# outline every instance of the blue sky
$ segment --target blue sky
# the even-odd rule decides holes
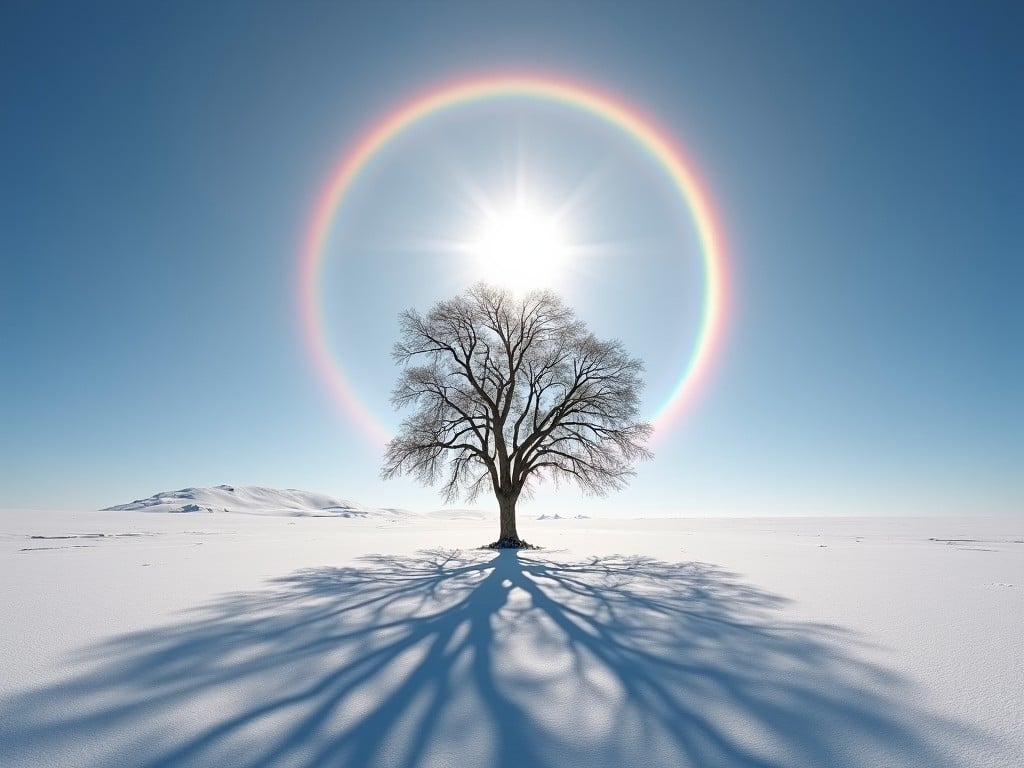
[[[521,511],[611,515],[974,514],[1024,512],[1024,105],[1023,13],[1015,3],[606,3],[384,3],[57,4],[14,2],[0,10],[0,321],[0,506],[91,508],[189,485],[256,484],[324,491],[370,504],[428,509],[440,505],[436,492],[404,482],[378,482],[379,450],[345,417],[313,370],[301,336],[295,290],[298,251],[317,194],[340,151],[391,108],[425,88],[476,73],[542,71],[596,84],[645,110],[678,139],[708,184],[728,242],[730,304],[726,336],[702,390],[627,491],[594,502],[569,489],[542,493]],[[361,179],[326,272],[325,303],[336,350],[360,395],[384,424],[397,424],[386,403],[396,373],[388,357],[400,308],[427,307],[469,280],[448,255],[414,249],[428,236],[455,237],[472,228],[458,183],[467,179],[495,199],[508,189],[508,147],[555,200],[595,168],[597,191],[570,222],[580,240],[622,243],[622,259],[604,254],[564,286],[567,297],[599,335],[619,337],[648,364],[650,401],[664,395],[686,346],[687,311],[700,294],[665,287],[687,284],[686,266],[663,255],[688,239],[668,205],[662,177],[628,142],[577,114],[513,102],[453,114],[409,133]]]

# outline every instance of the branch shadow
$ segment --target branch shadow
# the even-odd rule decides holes
[[[11,766],[43,763],[108,766],[422,766],[553,768],[557,766],[728,766],[770,768],[797,766],[953,766],[946,747],[957,740],[980,738],[964,726],[937,720],[903,701],[909,684],[890,672],[857,660],[849,650],[858,641],[834,626],[787,623],[779,617],[785,599],[766,593],[711,565],[619,556],[562,562],[552,554],[430,550],[410,557],[370,555],[353,567],[307,569],[273,581],[262,591],[231,595],[194,612],[189,621],[114,638],[82,652],[66,681],[0,701],[0,764]]]

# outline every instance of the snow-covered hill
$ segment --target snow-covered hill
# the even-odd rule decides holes
[[[232,512],[250,514],[301,517],[387,518],[392,519],[412,517],[413,513],[404,510],[367,507],[347,500],[334,498],[323,494],[292,489],[278,489],[255,486],[239,486],[221,485],[216,487],[190,488],[158,493],[148,498],[106,508],[104,511],[134,511],[176,513],[197,513]]]

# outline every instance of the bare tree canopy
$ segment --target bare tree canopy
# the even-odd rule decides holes
[[[425,317],[413,309],[400,314],[401,337],[392,354],[403,369],[391,398],[396,408],[415,407],[387,446],[381,475],[385,480],[405,473],[430,486],[440,482],[447,502],[462,497],[472,500],[489,487],[494,492],[500,508],[500,536],[494,546],[523,547],[515,527],[515,503],[543,479],[575,482],[585,493],[600,495],[622,487],[634,473],[632,463],[652,457],[645,444],[652,427],[637,420],[643,363],[627,354],[619,341],[599,341],[553,291],[535,291],[518,300],[510,292],[479,283],[460,296],[437,304]]]

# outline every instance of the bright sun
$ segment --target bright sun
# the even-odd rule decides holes
[[[564,266],[567,254],[567,247],[553,217],[547,217],[523,204],[509,210],[488,215],[472,248],[483,280],[520,292],[538,288],[552,287]]]

